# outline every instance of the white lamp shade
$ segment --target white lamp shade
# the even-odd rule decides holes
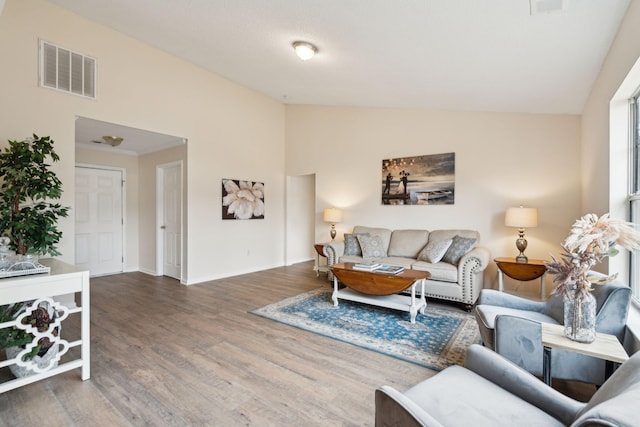
[[[528,228],[537,227],[538,219],[538,215],[537,208],[527,208],[520,206],[521,207],[508,208],[506,212],[505,219],[505,225],[511,227],[524,228]]]
[[[325,212],[324,213],[323,218],[325,222],[332,223],[338,223],[342,221],[342,211],[338,209],[334,208],[328,208],[323,211]]]

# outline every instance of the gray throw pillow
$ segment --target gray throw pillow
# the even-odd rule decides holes
[[[462,257],[468,252],[472,249],[476,241],[476,238],[464,238],[457,235],[451,240],[453,241],[441,260],[450,264],[457,265]]]
[[[353,256],[362,256],[361,246],[357,238],[358,235],[369,235],[368,233],[364,233],[352,234],[345,233],[344,236],[345,247],[344,248],[344,255]]]
[[[379,236],[376,235],[372,236],[360,234],[356,235],[361,247],[363,256],[365,258],[381,258],[387,256],[386,248],[384,244],[383,239]]]
[[[440,261],[448,250],[452,243],[452,239],[445,239],[447,240],[432,241],[428,242],[418,255],[418,261],[422,261],[430,263],[436,263]]]

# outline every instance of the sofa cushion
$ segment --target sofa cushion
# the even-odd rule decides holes
[[[436,263],[440,261],[452,243],[452,239],[446,239],[448,240],[431,241],[427,243],[417,256],[418,261],[424,261],[430,263]]]
[[[415,262],[415,258],[397,257],[387,257],[379,260],[380,263],[387,265],[400,266],[405,268],[410,269]]]
[[[371,259],[366,260],[361,256],[346,255],[342,255],[339,259],[339,262],[342,263],[352,262],[353,263],[361,263],[365,261],[370,261]],[[381,261],[375,260],[379,263]]]
[[[429,233],[427,230],[394,230],[391,235],[389,246],[387,251],[388,256],[412,258],[417,259],[418,254],[427,242]]]
[[[443,262],[433,263],[429,263],[421,261],[418,261],[413,263],[411,268],[416,270],[427,271],[431,274],[430,280],[442,281],[456,283],[458,280],[458,269],[456,266]]]
[[[345,233],[344,236],[345,247],[344,251],[344,255],[351,256],[362,256],[361,246],[355,234]]]
[[[442,258],[442,261],[449,263],[453,265],[457,265],[462,257],[468,252],[472,249],[475,244],[477,239],[473,238],[468,238],[457,235],[452,239],[452,243]]]
[[[364,258],[381,258],[387,256],[387,248],[384,242],[382,237],[378,235],[371,235],[357,234],[357,238],[360,244],[362,250],[362,254]]]

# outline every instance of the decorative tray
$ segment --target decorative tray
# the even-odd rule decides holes
[[[6,268],[0,269],[0,279],[5,278],[28,275],[46,273],[50,273],[50,267],[45,266],[37,262],[31,262],[19,261]]]

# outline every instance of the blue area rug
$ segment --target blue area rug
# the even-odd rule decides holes
[[[338,307],[334,307],[331,298],[332,291],[325,288],[319,288],[252,311],[251,313],[286,324],[414,363],[435,370],[441,370],[453,364],[463,365],[467,348],[480,340],[478,327],[472,314],[456,308],[450,308],[428,303],[424,316],[418,313],[415,324],[410,324],[410,313],[381,308],[359,303],[341,300]]]

